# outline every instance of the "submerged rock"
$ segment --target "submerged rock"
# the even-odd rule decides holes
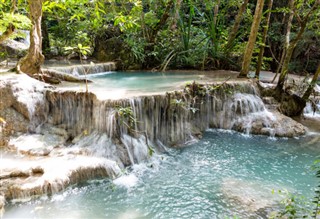
[[[273,208],[281,201],[282,197],[272,192],[275,188],[276,185],[252,181],[231,178],[225,179],[222,183],[221,190],[225,198],[234,205],[241,209],[245,209],[248,215],[252,215],[253,214],[258,215],[262,214],[263,218],[267,218],[268,214],[271,213]]]

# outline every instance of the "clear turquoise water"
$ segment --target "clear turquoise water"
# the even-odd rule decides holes
[[[168,72],[164,73],[156,72],[106,72],[108,73],[103,73],[88,75],[88,79],[94,83],[89,83],[89,91],[96,93],[100,99],[114,99],[125,98],[142,95],[148,95],[153,94],[164,93],[168,91],[172,91],[182,89],[187,82],[196,81],[200,83],[206,83],[213,79],[203,73],[199,74],[195,73],[172,73]],[[69,89],[85,89],[85,84],[81,85],[73,83],[65,83],[62,88]],[[222,76],[221,76],[223,78],[227,78]]]
[[[242,218],[263,218],[263,215],[246,211],[247,207],[240,204],[226,195],[223,184],[232,181],[240,182],[234,187],[244,194],[242,196],[255,197],[260,200],[277,195],[272,195],[272,189],[287,189],[293,192],[302,194],[307,197],[312,197],[314,188],[316,184],[316,179],[310,170],[310,166],[320,153],[320,143],[312,141],[312,137],[303,137],[299,139],[272,139],[260,136],[249,137],[233,132],[214,130],[208,130],[202,140],[194,144],[181,149],[169,149],[168,153],[157,156],[147,164],[141,164],[133,167],[128,174],[114,181],[106,180],[99,180],[76,186],[56,195],[21,204],[12,205],[5,214],[3,218],[127,218],[224,218],[236,215]]]
[[[115,89],[120,88],[125,88],[132,91],[134,90],[145,91],[152,91],[156,90],[163,91],[161,90],[167,91],[166,89],[170,88],[176,85],[179,85],[186,81],[201,80],[206,74],[182,73],[171,73],[149,72],[114,72],[112,73],[92,75],[88,78],[95,83],[95,86],[102,86]]]

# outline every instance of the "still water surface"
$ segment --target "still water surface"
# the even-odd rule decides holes
[[[107,72],[89,75],[88,74],[88,79],[92,81],[92,83],[88,83],[89,91],[95,93],[99,99],[114,99],[127,98],[136,96],[160,94],[171,91],[182,89],[187,82],[197,81],[199,83],[207,83],[219,80],[221,81],[226,79],[228,75],[220,74],[216,74],[214,81],[211,74],[199,73],[194,73],[181,72],[177,73],[169,72],[164,73],[156,72]],[[72,90],[77,89],[84,90],[86,86],[73,83],[64,83],[62,86],[63,89],[70,89]]]

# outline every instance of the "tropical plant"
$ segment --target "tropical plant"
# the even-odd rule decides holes
[[[285,197],[281,202],[281,209],[278,211],[273,213],[270,217],[272,219],[281,219],[285,218],[292,219],[301,219],[299,218],[315,219],[319,218],[320,214],[320,160],[316,160],[311,168],[314,172],[315,170],[315,175],[318,180],[318,184],[315,190],[315,194],[313,199],[309,200],[302,196],[293,194],[287,191],[278,191],[279,194]]]

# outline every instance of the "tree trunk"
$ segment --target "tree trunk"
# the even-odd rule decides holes
[[[170,11],[173,5],[173,0],[170,0],[167,4],[167,5],[164,12],[161,17],[160,20],[154,28],[150,31],[150,35],[148,36],[147,43],[144,47],[144,50],[145,54],[148,54],[154,50],[154,46],[157,36],[158,33],[163,27],[166,23],[170,15]],[[148,57],[144,60],[143,67],[144,68],[149,68],[150,64],[152,65],[154,61],[154,58],[150,56],[149,57],[147,56]]]
[[[289,5],[289,9],[290,11],[288,21],[287,23],[286,34],[284,48],[282,52],[282,53],[279,65],[277,69],[276,74],[273,79],[272,82],[274,82],[283,65],[284,59],[289,46],[292,23],[294,15],[294,0],[290,0]]]
[[[41,25],[42,41],[42,51],[43,51],[45,55],[50,54],[50,40],[49,36],[48,29],[46,21],[46,17],[44,15],[42,18]]]
[[[249,72],[250,65],[253,52],[257,36],[259,27],[261,20],[263,10],[264,0],[258,0],[257,3],[255,11],[254,18],[251,28],[251,30],[248,43],[247,44],[243,59],[242,66],[242,68],[240,72],[239,77],[247,77],[247,75]]]
[[[28,3],[29,3],[30,11],[30,19],[32,23],[32,27],[30,33],[30,46],[27,55],[18,61],[17,68],[16,68],[18,73],[22,72],[31,75],[35,74],[40,73],[41,69],[41,65],[44,61],[44,57],[42,54],[42,40],[41,29],[42,7],[42,0],[29,0]]]
[[[149,43],[154,44],[156,37],[156,36],[161,29],[166,23],[170,15],[170,13],[169,13],[173,5],[173,0],[172,0],[168,2],[164,12],[161,17],[160,20],[154,28],[152,29],[151,34],[149,39]]]
[[[225,51],[228,53],[233,46],[234,42],[235,39],[239,29],[241,21],[242,21],[243,15],[247,7],[249,0],[244,0],[244,1],[239,9],[239,11],[237,15],[236,14],[235,22],[233,26],[232,30],[228,38],[228,41],[225,48]]]
[[[317,9],[318,5],[320,4],[320,0],[317,0],[301,22],[300,23],[300,29],[298,33],[294,39],[290,42],[287,50],[285,56],[281,71],[281,73],[276,87],[276,91],[277,93],[281,93],[283,89],[287,74],[288,74],[289,65],[292,55],[297,44],[302,37],[303,34],[307,26],[308,21],[313,11]]]
[[[273,0],[268,0],[268,13],[266,18],[265,25],[262,38],[262,46],[261,44],[259,53],[257,66],[256,70],[255,77],[259,79],[261,68],[263,60],[264,51],[267,37],[267,35],[269,27],[270,20],[272,7],[273,3]]]
[[[15,30],[15,26],[10,23],[7,28],[5,32],[3,32],[0,36],[0,44],[10,37],[11,35],[14,31]]]
[[[312,80],[304,94],[302,98],[303,99],[306,101],[307,101],[312,93],[313,90],[317,82],[318,78],[320,75],[320,65],[319,63],[317,70],[312,79]]]

